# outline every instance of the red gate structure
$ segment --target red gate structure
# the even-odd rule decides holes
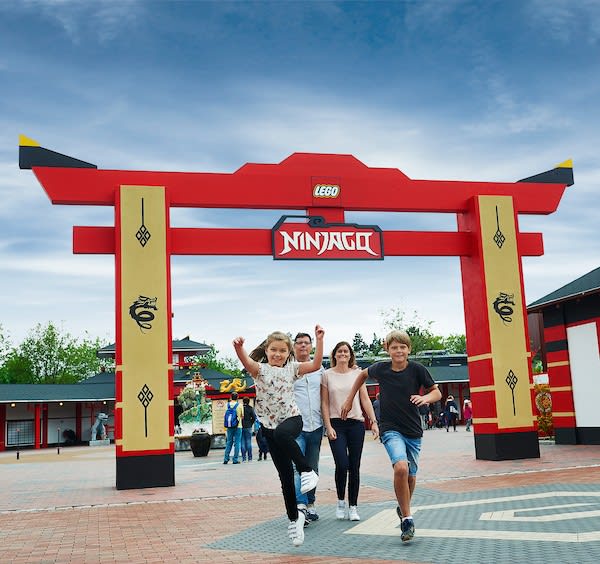
[[[470,385],[473,400],[475,453],[478,459],[499,460],[540,457],[534,412],[531,361],[523,286],[522,257],[543,255],[542,233],[522,233],[518,226],[518,214],[549,214],[555,212],[566,187],[573,184],[572,161],[515,183],[420,180],[410,179],[398,169],[369,167],[350,155],[294,153],[279,164],[246,164],[233,173],[194,173],[100,170],[96,166],[44,148],[30,138],[20,136],[20,167],[32,170],[53,204],[114,206],[115,227],[74,226],[73,253],[115,254],[116,286],[116,402],[115,410],[116,488],[123,489],[175,485],[172,392],[170,262],[171,255],[270,255],[276,260],[299,259],[322,260],[379,260],[392,256],[460,256]],[[298,216],[284,216],[276,225],[261,229],[201,228],[170,228],[170,207],[182,207],[301,210]],[[378,226],[345,223],[346,211],[454,213],[457,217],[458,231],[382,231]]]

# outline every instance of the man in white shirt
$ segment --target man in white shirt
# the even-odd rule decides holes
[[[296,440],[311,467],[318,473],[318,464],[323,433],[323,422],[321,414],[321,404],[320,395],[323,366],[319,370],[307,374],[295,382],[294,387],[295,399],[302,416],[303,426],[301,433]],[[299,510],[306,510],[306,523],[318,520],[318,515],[315,508],[316,490],[314,489],[304,494],[300,492],[300,476],[296,471],[295,476],[296,497]],[[312,350],[312,337],[306,333],[298,333],[294,340],[294,354],[297,361],[302,362],[309,361]]]

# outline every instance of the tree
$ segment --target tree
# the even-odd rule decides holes
[[[368,347],[368,351],[369,355],[376,356],[383,351],[383,340],[374,333],[373,334],[373,338],[371,343]]]
[[[45,326],[39,324],[30,332],[19,346],[10,350],[0,372],[3,383],[41,383],[45,384],[60,383],[76,383],[98,372],[101,366],[101,362],[96,355],[97,350],[104,345],[98,338],[94,340],[86,337],[79,341],[67,333],[61,333],[57,327],[50,322]]]
[[[388,330],[403,330],[410,336],[412,344],[411,351],[414,354],[426,350],[439,350],[446,349],[451,352],[460,353],[466,353],[466,341],[464,335],[452,335],[445,337],[434,334],[431,328],[434,322],[422,320],[415,309],[410,317],[399,307],[385,312],[380,312],[384,319],[384,326]]]
[[[353,340],[352,347],[354,351],[356,356],[361,356],[367,353],[369,349],[369,347],[365,341],[360,333],[356,333]]]
[[[10,349],[10,341],[8,336],[5,332],[4,327],[0,323],[0,367],[4,362]]]
[[[191,358],[191,362],[190,367],[187,373],[188,376],[193,376],[194,373],[204,368],[214,370],[233,376],[241,376],[242,372],[238,365],[237,361],[231,358],[227,357],[223,359],[219,359],[217,355],[219,351],[215,348],[214,344],[211,343],[209,351],[202,355],[197,355]]]
[[[10,351],[10,344],[9,339],[2,325],[0,323],[0,383],[6,383],[6,371],[5,364],[8,359]]]
[[[466,338],[464,334],[451,334],[444,339],[444,345],[443,347],[451,353],[458,354],[466,354]]]

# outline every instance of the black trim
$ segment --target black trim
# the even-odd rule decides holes
[[[600,294],[596,294],[576,300],[572,300],[566,303],[564,307],[565,315],[565,322],[568,324],[589,320],[600,317]]]
[[[600,427],[571,427],[569,428],[555,428],[555,440],[556,444],[580,444],[584,445],[588,444],[593,445],[600,445]]]
[[[519,182],[534,183],[564,184],[562,185],[570,186],[574,184],[573,169],[564,167],[558,167],[551,170],[540,173],[518,181]]]
[[[577,427],[576,429],[578,444],[583,444],[600,445],[600,427]]]
[[[511,460],[540,457],[539,442],[537,432],[532,431],[528,432],[521,432],[490,434],[474,434],[475,444],[476,459],[500,461],[501,460]]]
[[[153,455],[137,456],[117,457],[116,462],[116,488],[119,490],[174,486],[175,484],[175,475],[174,454],[168,454],[166,455]]]
[[[568,350],[568,341],[565,339],[561,340],[553,341],[546,342],[545,347],[546,345],[546,352],[559,352]]]
[[[96,165],[38,146],[19,146],[19,169],[30,169],[33,167],[53,167],[76,168],[92,168],[97,169]]]
[[[542,310],[543,318],[543,324],[544,328],[550,328],[559,325],[564,325],[564,320],[563,309],[562,305],[560,306],[550,306]]]
[[[577,444],[577,434],[575,428],[555,428],[555,444],[569,444],[573,445]]]

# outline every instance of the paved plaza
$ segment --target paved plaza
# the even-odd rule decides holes
[[[417,533],[412,543],[401,543],[391,482],[391,468],[382,445],[367,434],[361,469],[360,522],[337,521],[334,516],[335,494],[332,457],[326,439],[323,443],[317,501],[320,519],[306,529],[305,543],[296,549],[288,539],[280,487],[272,461],[222,465],[223,450],[212,450],[207,458],[194,458],[190,452],[176,452],[176,487],[118,491],[115,487],[115,447],[78,447],[21,451],[19,461],[14,451],[0,453],[0,562],[5,563],[56,563],[121,562],[130,564],[172,562],[328,564],[336,562],[403,563],[583,563],[600,563],[600,446],[572,446],[541,442],[541,459],[494,462],[475,460],[472,434],[461,428],[456,433],[439,430],[426,431],[416,492],[412,503]]]

